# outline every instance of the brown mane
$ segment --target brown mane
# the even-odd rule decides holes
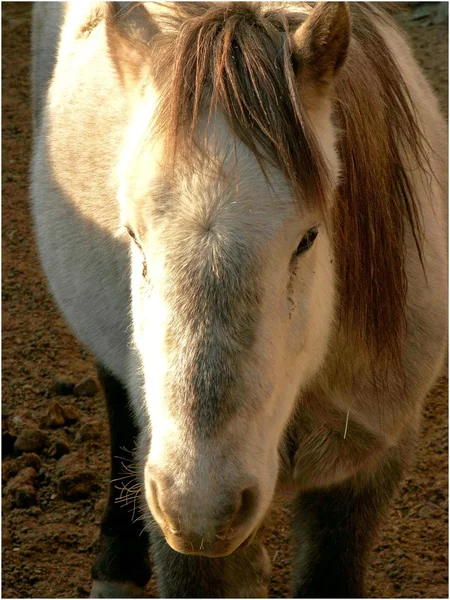
[[[339,141],[339,153],[343,161],[343,171],[337,197],[335,216],[335,250],[337,258],[343,253],[343,260],[339,261],[342,312],[346,325],[359,339],[360,343],[367,342],[387,358],[399,358],[400,346],[406,326],[405,310],[406,306],[407,280],[405,269],[405,228],[410,228],[423,267],[421,214],[407,172],[413,165],[428,166],[422,133],[419,128],[409,92],[393,56],[375,25],[377,18],[396,26],[385,14],[372,5],[351,3],[353,44],[345,65],[337,82],[335,110],[340,129],[344,132]],[[409,163],[405,165],[405,155],[409,155]]]
[[[408,154],[414,166],[426,164],[422,137],[407,88],[395,60],[375,24],[380,21],[396,26],[387,14],[375,6],[349,3],[352,20],[352,39],[347,59],[338,77],[334,98],[335,119],[341,133],[338,146],[342,164],[342,175],[336,198],[333,227],[340,291],[340,322],[357,341],[368,346],[376,355],[400,361],[400,345],[404,335],[407,282],[405,270],[405,234],[408,227],[412,233],[421,259],[421,236],[420,211],[409,180],[404,155]],[[305,13],[294,11],[290,6],[237,2],[226,3],[178,2],[165,15],[164,34],[155,37],[152,71],[163,92],[155,127],[167,140],[167,161],[174,165],[175,155],[182,144],[191,142],[200,116],[218,106],[223,110],[234,132],[255,154],[262,168],[268,161],[277,165],[291,183],[296,199],[313,203],[324,213],[329,182],[327,169],[298,91],[288,40],[305,17]],[[303,3],[306,12],[311,7]]]

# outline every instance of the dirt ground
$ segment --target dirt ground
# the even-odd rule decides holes
[[[64,395],[55,391],[54,378],[60,379],[58,392],[70,391],[71,384],[95,376],[94,360],[72,336],[50,297],[38,261],[28,206],[28,170],[31,140],[29,71],[30,7],[29,3],[2,3],[3,54],[2,69],[2,159],[2,293],[3,307],[2,385],[3,401],[2,424],[3,459],[2,596],[8,598],[87,597],[90,589],[90,566],[94,556],[101,514],[108,481],[108,435],[105,409],[100,393],[89,396]],[[417,456],[385,523],[373,555],[368,576],[368,588],[372,597],[448,597],[448,503],[447,378],[443,375],[428,398]],[[443,25],[424,26],[407,24],[416,54],[447,111],[447,27]],[[272,597],[287,597],[289,593],[289,503],[286,497],[277,502],[268,532],[267,545],[273,562]],[[19,456],[11,449],[14,442],[18,448],[29,452]]]

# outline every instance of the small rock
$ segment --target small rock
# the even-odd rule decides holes
[[[74,389],[74,396],[94,396],[98,391],[98,386],[95,380],[91,378],[85,378],[76,385]]]
[[[49,408],[46,415],[43,420],[42,425],[45,427],[55,428],[62,427],[68,424],[78,421],[80,417],[80,413],[77,408],[70,406],[65,406],[54,400]]]
[[[427,506],[423,506],[418,512],[418,516],[421,518],[428,518],[432,517],[432,513],[430,509]]]
[[[59,478],[58,485],[58,495],[65,500],[72,501],[78,500],[86,498],[100,487],[95,474],[87,468],[85,456],[83,452],[77,452],[62,457],[58,462],[56,468],[56,474]]]
[[[81,442],[98,439],[100,437],[103,423],[100,421],[91,421],[82,425],[80,429],[76,435],[75,440]]]
[[[48,427],[54,428],[63,426],[66,422],[65,416],[62,408],[60,404],[55,401],[50,406],[48,410],[46,415],[43,420],[43,426]]]
[[[59,459],[56,465],[56,475],[61,476],[82,469],[86,466],[86,460],[84,455],[80,452],[76,452],[69,455],[66,455]]]
[[[69,395],[73,394],[75,386],[75,382],[74,382],[67,377],[58,375],[53,379],[53,383],[54,391],[59,395]]]
[[[37,472],[31,467],[26,467],[20,471],[16,476],[9,481],[5,488],[5,496],[9,496],[11,500],[11,506],[16,506],[19,508],[27,508],[36,503],[36,491],[34,487],[36,480]]]
[[[17,461],[20,469],[28,467],[32,467],[36,472],[39,472],[42,466],[42,461],[36,453],[24,453]]]
[[[28,484],[34,486],[36,480],[37,474],[36,470],[32,467],[26,467],[19,471],[19,472],[8,484],[5,489],[5,491],[15,486],[23,484]]]
[[[40,471],[42,463],[38,455],[33,453],[24,453],[21,457],[14,460],[6,460],[2,462],[2,480],[7,481],[13,477],[15,477],[19,471],[28,467],[32,467],[36,472]]]
[[[78,472],[72,473],[62,477],[58,483],[58,493],[63,500],[74,501],[86,498],[94,491],[98,490],[100,486],[94,473],[89,470],[83,470]]]
[[[70,453],[70,446],[65,440],[59,439],[54,442],[51,446],[49,451],[49,455],[53,458],[58,459]]]
[[[34,452],[38,453],[47,445],[48,439],[45,433],[39,430],[35,429],[24,429],[19,435],[14,444],[14,448],[15,452],[19,453],[28,452]]]
[[[76,407],[67,405],[68,406],[62,406],[62,408],[66,423],[72,423],[77,421],[80,419],[81,413]]]

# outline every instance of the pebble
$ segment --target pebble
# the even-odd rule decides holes
[[[27,467],[32,467],[38,473],[42,467],[42,462],[39,456],[35,453],[24,453],[17,461],[20,469]]]
[[[74,382],[69,378],[65,376],[61,375],[57,375],[53,380],[53,387],[56,394],[61,395],[72,395],[74,391],[75,386],[75,382]]]
[[[60,427],[66,424],[66,419],[62,407],[58,402],[54,401],[50,406],[43,420],[43,426],[53,428]]]
[[[85,378],[75,385],[74,390],[74,396],[94,396],[98,391],[98,386],[95,380],[91,378]]]
[[[14,448],[15,452],[19,453],[28,452],[34,452],[38,453],[47,445],[48,441],[47,435],[40,430],[36,429],[24,429],[19,435],[16,440],[14,444]]]
[[[37,499],[35,487],[34,487],[37,475],[36,470],[31,467],[26,467],[20,471],[16,476],[9,481],[4,490],[6,496],[8,496],[11,500],[11,505],[20,508],[27,508],[35,504]]]
[[[94,440],[99,438],[101,434],[103,423],[102,421],[91,421],[82,425],[80,429],[76,435],[75,440],[79,442]]]
[[[423,506],[418,512],[418,516],[421,518],[428,518],[432,517],[432,513],[430,509],[427,506]]]
[[[80,452],[69,454],[59,459],[56,465],[56,475],[58,476],[63,475],[70,472],[78,469],[80,465],[85,465],[86,461],[85,456]]]
[[[69,474],[61,478],[58,483],[58,495],[65,500],[74,501],[88,497],[92,492],[98,490],[100,486],[94,473],[88,470],[85,470]]]
[[[46,415],[43,420],[43,426],[53,428],[62,427],[65,425],[78,421],[80,417],[80,412],[77,408],[70,406],[64,406],[55,400],[49,408]]]
[[[53,442],[50,448],[49,452],[49,456],[53,458],[58,459],[70,453],[70,445],[64,440],[60,439]]]
[[[56,474],[59,478],[58,485],[58,495],[65,500],[74,501],[86,498],[94,491],[100,488],[97,478],[94,472],[87,468],[84,454],[80,452],[76,453],[72,453],[62,457],[58,462],[56,468]]]
[[[64,415],[66,423],[73,423],[79,420],[81,415],[80,411],[75,407],[73,406],[65,405],[67,406],[62,406],[62,408]]]

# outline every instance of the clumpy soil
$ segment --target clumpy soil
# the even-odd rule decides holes
[[[26,3],[3,3],[2,122],[2,229],[3,313],[2,382],[3,404],[2,420],[3,462],[2,597],[87,597],[90,589],[90,566],[94,556],[100,520],[108,483],[108,435],[104,403],[93,382],[84,382],[84,391],[94,395],[74,396],[73,384],[95,377],[94,359],[75,340],[55,307],[39,265],[28,206],[28,169],[31,143],[29,74],[30,62],[30,5]],[[385,522],[371,560],[368,576],[368,591],[372,597],[448,597],[448,545],[447,378],[444,372],[427,400],[417,455]],[[404,20],[418,58],[447,111],[447,27],[443,25],[424,26]],[[289,502],[287,498],[279,498],[268,527],[267,546],[273,562],[271,597],[287,597],[289,593]],[[13,443],[24,453],[19,456],[13,452]],[[55,390],[54,377],[61,379]],[[148,593],[155,592],[152,583]]]

